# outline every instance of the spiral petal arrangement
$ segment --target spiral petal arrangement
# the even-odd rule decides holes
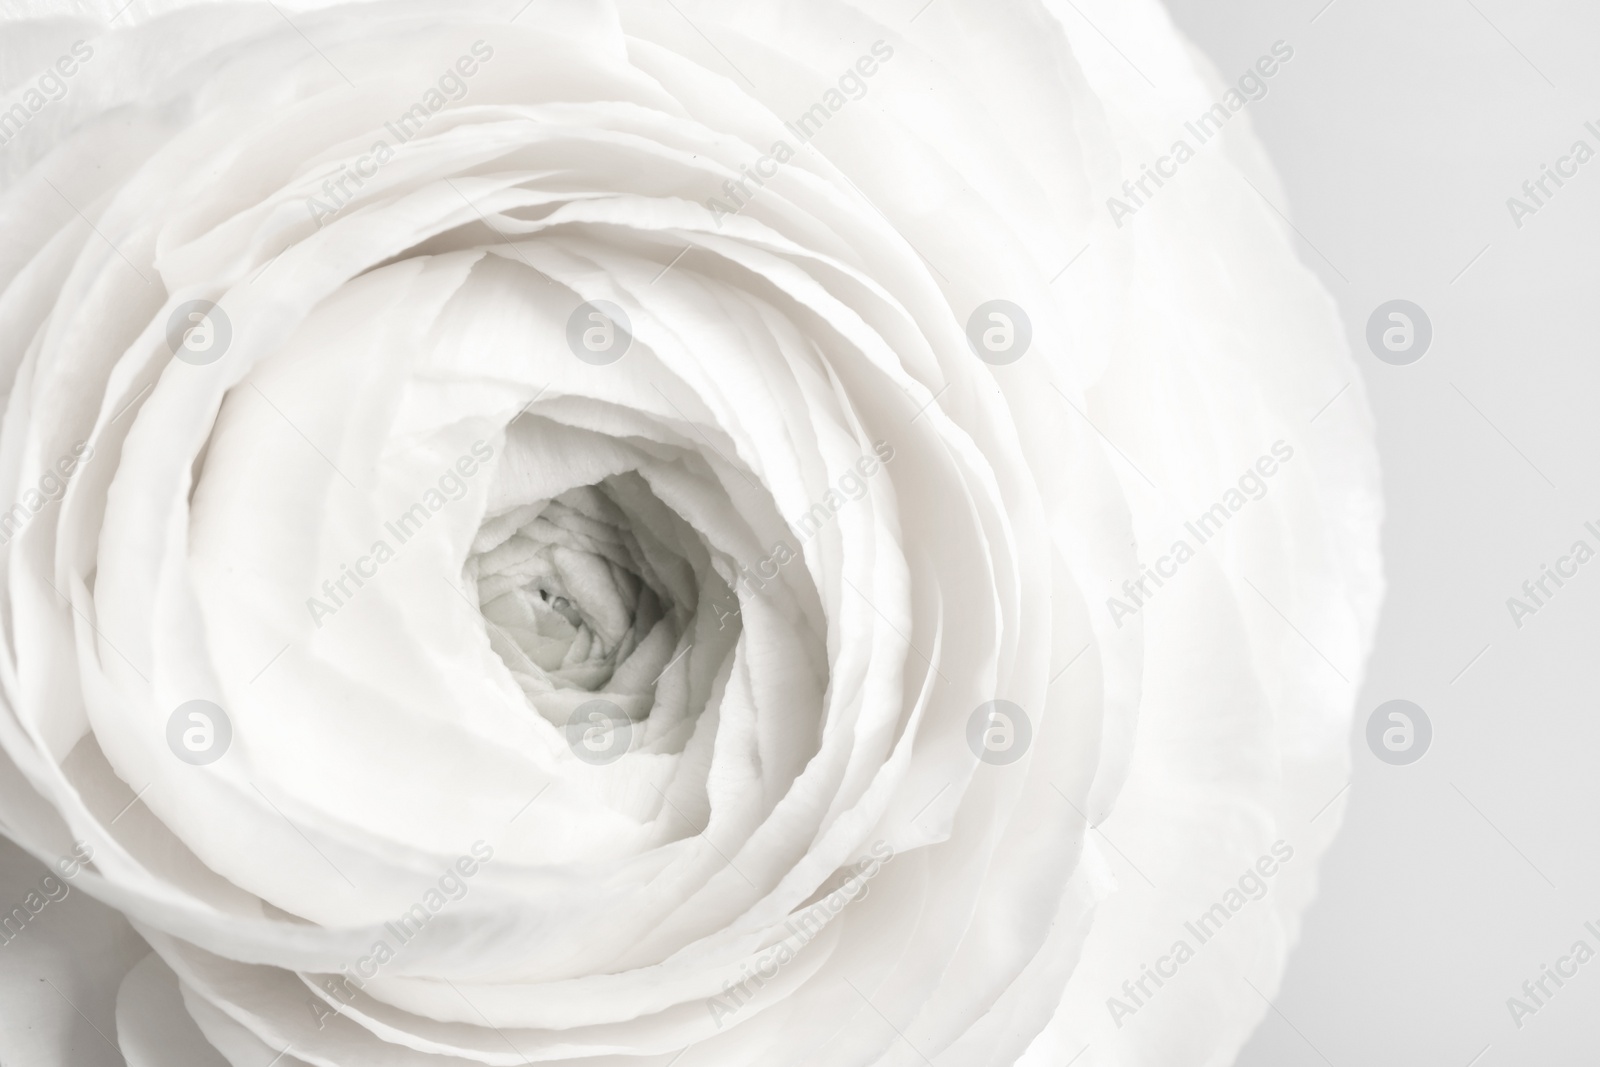
[[[1335,820],[1305,822],[1342,779],[1347,719],[1378,603],[1376,472],[1359,389],[1317,428],[1306,416],[1353,375],[1331,304],[1243,173],[1272,188],[1257,160],[1216,155],[1130,227],[1104,209],[1126,169],[1209,86],[1158,6],[1142,0],[1109,15],[1172,75],[1158,105],[1084,23],[1052,5],[656,2],[377,2],[334,7],[144,4],[106,24],[36,16],[5,43],[18,70],[74,56],[67,91],[17,127],[2,162],[0,497],[20,501],[0,518],[0,830],[40,858],[92,854],[73,884],[125,915],[154,953],[119,980],[118,1041],[130,1067],[178,1062],[336,1066],[1060,1063],[1085,1045],[1083,1065],[1224,1061],[1265,1009],[1254,995],[1189,976],[1128,1022],[1106,1000],[1238,873],[1283,838],[1297,857],[1198,969],[1283,959]],[[1247,519],[1230,517],[1155,585],[1148,566],[1247,469],[1264,488]]]

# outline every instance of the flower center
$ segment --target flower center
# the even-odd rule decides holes
[[[647,695],[696,610],[694,583],[673,582],[662,570],[688,567],[679,554],[636,530],[649,528],[632,514],[642,497],[660,507],[641,477],[631,472],[488,515],[479,529],[464,574],[475,585],[492,646],[531,699],[560,689]],[[674,596],[674,584],[686,595]]]

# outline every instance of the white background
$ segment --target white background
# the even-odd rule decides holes
[[[1351,738],[1353,770],[1343,825],[1274,1008],[1238,1062],[1243,1067],[1335,1067],[1565,1065],[1595,1062],[1594,1021],[1600,1010],[1600,959],[1590,962],[1518,1030],[1505,1001],[1581,937],[1600,950],[1584,921],[1600,922],[1600,723],[1595,702],[1600,558],[1588,564],[1518,630],[1505,601],[1581,537],[1600,549],[1582,523],[1600,519],[1594,404],[1600,382],[1593,323],[1600,306],[1600,158],[1590,162],[1518,230],[1505,201],[1581,138],[1600,151],[1584,121],[1600,122],[1600,5],[1529,0],[1167,0],[1174,18],[1230,82],[1280,38],[1297,50],[1248,114],[1284,182],[1302,256],[1338,300],[1376,414],[1388,512],[1383,539],[1389,593]],[[1383,764],[1366,749],[1364,723],[1377,704],[1398,696],[1423,706],[1436,732],[1425,758],[1405,768]],[[1363,335],[1375,307],[1399,297],[1425,308],[1435,337],[1422,361],[1400,368],[1372,358]],[[1137,62],[1137,42],[1117,42]]]

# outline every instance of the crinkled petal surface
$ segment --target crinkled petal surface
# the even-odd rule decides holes
[[[135,1066],[880,1065],[1227,1063],[1249,1035],[1277,982],[1339,815],[1309,820],[1345,779],[1347,722],[1379,606],[1377,471],[1364,401],[1333,307],[1257,190],[1277,191],[1242,119],[1131,225],[1104,204],[1218,90],[1153,0],[1084,6],[1163,64],[1153,92],[1070,4],[513,0],[296,5],[137,2],[123,10],[0,5],[0,230],[0,574],[0,829],[97,909],[78,931],[0,950],[4,983],[55,966]],[[1280,857],[1270,884],[1161,994],[1124,1019],[1108,1002],[1265,855]],[[75,1063],[62,1040],[0,1047],[33,1063]],[[1351,398],[1313,427],[1308,415],[1351,380]]]

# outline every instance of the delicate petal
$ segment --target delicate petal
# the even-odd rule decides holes
[[[1252,963],[1275,981],[1335,820],[1307,829],[1308,808],[1343,777],[1345,728],[1378,600],[1375,466],[1360,392],[1312,433],[1302,413],[1352,372],[1329,301],[1239,173],[1271,186],[1254,153],[1214,159],[1128,233],[1100,208],[1125,166],[1207,96],[1205,76],[1152,0],[1097,13],[1162,57],[1176,88],[1153,104],[1084,21],[1043,3],[940,2],[911,22],[881,3],[380,0],[350,5],[141,0],[100,27],[19,14],[2,56],[71,81],[17,129],[0,182],[1,497],[19,501],[0,518],[0,828],[39,857],[85,848],[73,885],[129,918],[94,995],[115,1009],[128,1063],[337,1065],[1057,1063],[1093,1034],[1091,1063],[1164,1063],[1178,1047],[1225,1059],[1260,1017],[1259,1000],[1195,981],[1123,1027],[1104,998],[1260,855],[1291,846],[1271,896],[1194,968],[1221,977]],[[1090,256],[1061,287],[1061,263]]]

